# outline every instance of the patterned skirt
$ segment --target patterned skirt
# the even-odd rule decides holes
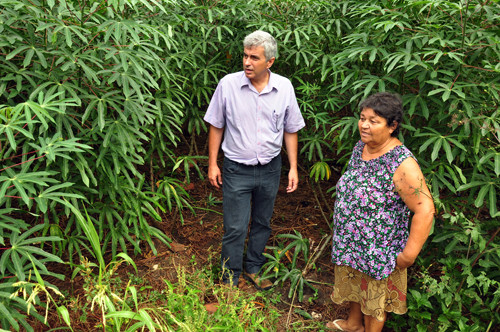
[[[335,280],[334,289],[331,298],[334,303],[341,304],[344,302],[355,302],[360,304],[362,313],[374,317],[380,321],[384,321],[384,312],[392,312],[396,314],[405,314],[407,311],[406,299],[407,289],[407,269],[396,269],[386,278],[381,280],[377,280],[348,266],[338,265],[334,266]]]

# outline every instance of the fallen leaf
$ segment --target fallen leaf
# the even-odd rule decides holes
[[[211,303],[205,304],[205,307],[207,311],[208,312],[212,314],[216,312],[218,308],[218,304],[219,305],[216,301],[216,303]]]

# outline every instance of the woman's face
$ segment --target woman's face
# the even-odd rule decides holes
[[[384,143],[391,138],[391,134],[395,129],[396,125],[388,126],[386,119],[376,114],[374,110],[370,108],[364,108],[360,114],[360,118],[358,122],[358,127],[362,142],[366,144],[375,146]]]

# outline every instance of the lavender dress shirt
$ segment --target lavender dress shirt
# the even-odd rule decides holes
[[[226,157],[233,161],[247,165],[267,164],[280,153],[283,140],[284,130],[288,133],[295,133],[306,125],[300,111],[291,82],[285,77],[270,72],[269,83],[259,94],[245,75],[243,71],[226,75],[221,79],[214,93],[204,118],[205,121],[218,128],[225,128],[222,149]]]

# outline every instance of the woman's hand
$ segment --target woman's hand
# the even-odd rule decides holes
[[[405,252],[402,252],[398,254],[396,263],[396,267],[400,269],[402,269],[406,268],[414,264],[415,259],[410,259],[403,253]]]

